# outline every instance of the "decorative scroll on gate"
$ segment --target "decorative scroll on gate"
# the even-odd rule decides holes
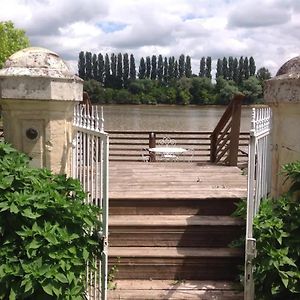
[[[248,183],[247,206],[246,240],[245,256],[244,300],[254,300],[253,266],[252,261],[256,254],[256,241],[253,235],[253,220],[259,209],[261,199],[267,196],[270,192],[271,174],[271,161],[270,142],[271,120],[271,110],[269,107],[253,108],[250,134],[248,166]]]
[[[100,114],[97,107],[91,106],[79,105],[75,107],[74,116],[74,125],[75,137],[73,143],[73,168],[72,172],[73,177],[79,179],[87,195],[86,202],[100,207],[102,212],[100,217],[103,225],[103,232],[99,233],[103,249],[103,253],[101,261],[95,261],[93,271],[90,265],[87,269],[88,287],[87,293],[88,299],[99,300],[103,300],[107,299],[107,251],[108,245],[107,241],[108,231],[108,147],[109,143],[108,134],[104,132],[103,125],[103,112]]]

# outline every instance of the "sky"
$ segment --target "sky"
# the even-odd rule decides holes
[[[80,51],[89,51],[93,53],[131,53],[135,56],[137,66],[140,58],[153,55],[174,56],[178,58],[180,54],[191,55],[193,72],[198,75],[201,56],[211,56],[214,66],[218,58],[228,57],[253,56],[255,60],[257,68],[264,67],[268,68],[274,77],[281,65],[291,58],[300,55],[300,0],[144,0],[0,0],[0,21],[13,21],[16,27],[24,29],[32,45],[47,48],[57,53],[77,72],[78,55]]]

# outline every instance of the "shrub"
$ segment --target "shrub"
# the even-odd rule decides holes
[[[19,153],[9,145],[1,143],[0,148],[0,299],[83,299],[86,288],[86,266],[88,262],[92,262],[95,257],[99,257],[102,251],[96,233],[101,230],[101,224],[98,218],[100,212],[98,208],[84,203],[85,194],[78,181],[63,175],[55,175],[45,169],[33,169],[28,166],[29,159],[24,155]]]
[[[261,203],[259,212],[254,220],[254,235],[256,242],[257,255],[253,262],[254,264],[254,278],[256,299],[266,300],[271,299],[282,299],[293,300],[300,299],[300,200],[298,192],[300,188],[299,184],[300,180],[300,162],[288,164],[283,167],[283,173],[287,179],[292,180],[292,186],[288,193],[276,199],[264,199]],[[246,216],[245,202],[243,202],[237,210],[235,215]]]

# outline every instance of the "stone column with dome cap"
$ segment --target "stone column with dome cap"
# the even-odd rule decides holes
[[[265,82],[264,93],[265,102],[270,105],[272,109],[272,182],[271,186],[272,192],[272,196],[276,197],[287,191],[289,187],[289,183],[285,182],[285,178],[280,174],[281,168],[284,164],[300,160],[300,76],[300,55],[288,61],[280,68],[275,77]]]
[[[3,69],[0,70],[0,104],[2,105],[3,127],[5,140],[10,143],[19,150],[28,154],[31,158],[31,165],[35,167],[45,167],[50,169],[56,173],[65,173],[70,175],[71,169],[72,125],[74,105],[82,100],[83,88],[83,83],[81,79],[73,74],[63,60],[55,53],[44,48],[30,47],[17,52],[10,57],[6,62]]]

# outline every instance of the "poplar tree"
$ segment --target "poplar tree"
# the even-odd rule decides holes
[[[179,71],[178,62],[179,61],[175,60],[174,69],[174,78],[177,79],[178,79],[179,75]]]
[[[185,76],[188,78],[190,78],[192,75],[191,63],[191,59],[190,56],[186,56],[185,69]]]
[[[156,80],[157,74],[157,59],[156,55],[152,55],[151,62],[151,78],[152,80]]]
[[[228,80],[233,80],[233,58],[231,55],[228,60]]]
[[[140,60],[139,69],[139,73],[138,75],[139,79],[145,79],[146,77],[146,67],[144,58],[142,57]]]
[[[212,78],[211,73],[211,58],[209,55],[206,59],[206,63],[205,76],[206,77],[210,79]]]
[[[205,57],[202,57],[200,61],[200,69],[199,76],[201,77],[205,77],[205,65],[206,67]]]
[[[128,53],[125,53],[123,56],[123,83],[125,88],[129,87],[128,86],[129,72],[130,72],[129,63],[129,58]]]
[[[169,79],[168,68],[169,70],[168,65],[168,60],[166,56],[164,59],[163,73],[164,83],[167,84],[169,83]]]
[[[79,77],[83,79],[84,80],[86,79],[85,64],[85,55],[83,51],[82,50],[79,54],[78,65],[78,73]]]
[[[158,57],[157,72],[157,77],[159,82],[162,83],[163,79],[163,59],[162,55],[159,55]]]
[[[104,67],[104,81],[105,87],[108,87],[110,84],[111,77],[110,68],[110,60],[108,55],[107,52],[105,56]]]
[[[116,87],[118,88],[122,88],[123,84],[123,80],[122,82],[123,76],[123,57],[121,53],[118,53],[117,57],[117,61],[116,78]]]
[[[146,59],[146,74],[145,74],[147,79],[150,79],[151,69],[151,61],[150,56],[147,56]]]
[[[226,57],[224,57],[222,61],[222,70],[224,79],[228,80],[228,62]]]
[[[223,76],[223,68],[222,70],[223,65],[221,59],[218,59],[217,61],[216,74],[216,78],[221,77],[219,76]]]
[[[175,79],[174,78],[174,74],[175,60],[174,56],[170,57],[169,58],[168,70],[168,74],[169,80]]]
[[[97,79],[100,83],[104,84],[104,61],[103,56],[100,52],[98,55],[98,75]]]
[[[92,78],[95,80],[97,80],[98,76],[98,59],[96,54],[93,54],[92,59]]]
[[[250,75],[249,66],[249,64],[248,57],[245,57],[244,62],[244,79],[248,79]]]
[[[117,71],[117,58],[115,54],[113,52],[111,55],[111,75],[114,81],[115,77],[116,79]]]
[[[255,62],[253,57],[251,56],[249,60],[249,74],[250,76],[254,76],[256,71],[256,67]]]
[[[242,84],[242,83],[244,79],[244,58],[241,56],[239,60],[238,67],[238,83],[239,85]]]
[[[90,80],[91,78],[92,80],[92,56],[91,52],[86,52],[85,56],[86,66],[86,79]]]
[[[179,78],[182,78],[184,76],[185,72],[185,57],[182,53],[179,58],[178,73],[179,71]]]
[[[130,80],[136,80],[136,71],[135,60],[133,54],[131,54],[130,57],[130,74],[129,76]]]
[[[233,79],[236,84],[238,84],[239,76],[238,66],[238,62],[237,58],[234,58],[233,63]]]

